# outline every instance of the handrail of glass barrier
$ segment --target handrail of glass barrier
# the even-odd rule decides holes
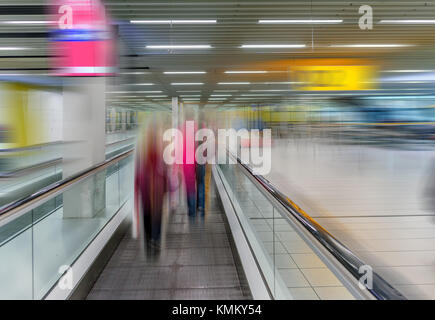
[[[255,175],[250,167],[241,162],[240,158],[235,156],[230,152],[228,152],[251,176],[256,181],[262,186],[262,188],[285,208],[289,214],[293,216],[315,239],[319,241],[322,246],[337,259],[340,264],[357,280],[363,275],[360,272],[360,267],[367,265],[348,248],[338,240],[291,200],[268,181],[267,179],[260,175]],[[407,300],[398,290],[391,286],[388,282],[375,272],[373,270],[372,287],[370,288],[365,285],[365,287],[377,300]]]
[[[133,141],[137,138],[135,137],[131,137],[121,140],[113,142],[106,144],[106,147],[109,147],[115,145],[124,143],[131,140],[132,141]]]
[[[58,157],[51,160],[45,161],[28,166],[6,172],[0,172],[0,179],[13,177],[20,176],[34,172],[45,168],[53,166],[62,162],[62,158]]]
[[[0,207],[0,224],[5,219],[11,217],[16,213],[28,208],[47,199],[48,197],[57,195],[62,190],[78,183],[88,177],[107,168],[111,165],[118,162],[127,157],[133,154],[134,150],[132,149],[106,160],[101,163],[79,172],[78,173],[59,181],[49,185],[30,195]]]

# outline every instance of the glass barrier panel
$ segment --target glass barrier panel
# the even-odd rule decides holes
[[[62,275],[66,268],[72,265],[84,250],[117,212],[125,202],[132,198],[133,192],[133,157],[128,157],[66,188],[62,194],[49,198],[30,211],[4,224],[0,221],[0,295],[0,299],[41,299],[45,297]]]

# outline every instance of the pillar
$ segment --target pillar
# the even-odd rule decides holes
[[[63,109],[63,139],[65,143],[63,153],[63,178],[68,177],[103,162],[105,158],[106,132],[105,127],[106,112],[105,101],[105,77],[82,77],[69,79],[68,86],[65,87]],[[63,202],[64,218],[89,218],[104,212],[105,206],[105,170],[87,179],[64,193]]]

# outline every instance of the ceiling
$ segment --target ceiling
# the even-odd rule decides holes
[[[165,101],[174,96],[179,96],[188,103],[237,105],[245,103],[265,103],[278,102],[293,95],[292,78],[289,69],[296,60],[310,58],[359,58],[370,59],[381,70],[422,70],[435,69],[435,24],[381,24],[382,19],[435,19],[435,1],[365,1],[373,7],[374,18],[372,30],[361,30],[358,25],[360,3],[345,1],[175,1],[105,0],[106,7],[117,26],[122,43],[121,76],[111,80],[113,84],[109,91],[114,92],[110,99],[115,102],[122,96],[130,96],[134,104]],[[0,43],[0,47],[15,47],[20,50],[0,51],[0,73],[33,73],[46,74],[49,67],[48,30],[46,25],[5,24],[1,21],[51,20],[47,13],[47,1],[14,0],[12,6],[10,0],[0,0]],[[259,24],[258,19],[316,19],[343,20],[336,24]],[[212,24],[133,24],[130,20],[178,20],[206,19],[217,20]],[[148,45],[210,45],[209,49],[148,49]],[[306,45],[302,48],[240,48],[247,44],[293,44]],[[407,45],[403,47],[375,48],[352,48],[335,46],[357,44],[390,44]],[[163,74],[168,71],[203,71],[203,74]],[[229,74],[224,71],[263,71],[266,73],[246,74]],[[223,82],[249,82],[249,84],[221,84]],[[201,83],[189,85],[173,85],[173,83]],[[153,83],[146,86],[139,83]]]

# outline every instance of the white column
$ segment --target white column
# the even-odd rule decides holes
[[[179,108],[178,97],[172,97],[172,127],[174,128],[178,128],[179,124]]]
[[[180,129],[181,120],[180,118],[181,114],[180,109],[180,105],[178,97],[172,97],[172,128],[176,129]],[[180,193],[178,189],[170,193],[170,206],[171,210],[175,211],[180,203]],[[176,171],[176,167],[175,165],[171,171],[171,179],[172,183],[177,183],[181,188],[181,181],[179,181],[179,172]],[[173,137],[174,141],[173,142],[178,149],[180,143],[177,139]]]
[[[105,102],[105,78],[101,77],[71,78],[64,92],[63,118],[63,136],[65,144],[63,155],[63,177],[65,178],[100,163],[105,160],[106,131],[105,126],[106,111]],[[64,193],[63,198],[64,218],[92,217],[102,212],[105,207],[105,170]]]

